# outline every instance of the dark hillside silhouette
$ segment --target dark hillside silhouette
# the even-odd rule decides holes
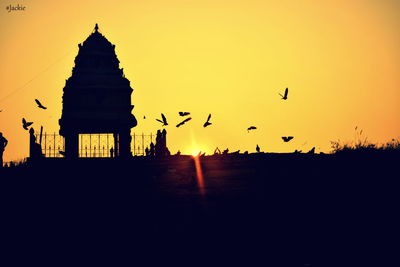
[[[149,263],[161,260],[165,263],[172,258],[184,261],[192,259],[205,264],[211,260],[252,265],[258,263],[269,264],[279,262],[273,266],[303,266],[307,264],[329,266],[357,266],[374,263],[381,266],[389,260],[399,221],[395,211],[399,202],[398,179],[392,179],[399,156],[399,151],[362,156],[355,158],[344,155],[290,154],[219,154],[201,157],[200,166],[204,182],[204,195],[199,192],[196,160],[192,156],[141,157],[130,160],[106,159],[48,159],[28,163],[19,167],[1,169],[1,197],[7,200],[2,211],[3,241],[17,247],[28,246],[31,252],[44,250],[47,254],[64,255],[72,248],[90,253],[118,251],[123,254],[131,245],[136,244],[142,253],[129,260],[134,262],[140,256]],[[160,258],[153,255],[170,255]],[[202,257],[196,259],[200,250]]]

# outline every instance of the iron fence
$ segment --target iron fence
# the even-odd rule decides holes
[[[79,134],[79,157],[87,158],[102,157],[112,157],[113,152],[115,149],[114,138],[113,134]],[[40,144],[43,156],[49,158],[54,158],[63,157],[65,149],[65,140],[63,136],[55,133],[43,133],[41,139],[39,134],[35,134],[36,142]],[[131,151],[133,156],[144,156],[146,148],[150,147],[150,143],[154,141],[155,137],[152,133],[148,134],[141,134],[133,133],[131,136]]]

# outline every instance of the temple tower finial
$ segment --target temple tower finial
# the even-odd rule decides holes
[[[99,32],[98,31],[99,28],[97,22],[95,25],[95,29],[94,27],[95,32]]]

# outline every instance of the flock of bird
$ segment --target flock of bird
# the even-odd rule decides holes
[[[28,127],[32,125],[34,123],[32,122],[27,122],[25,118],[22,118],[22,125],[23,129],[28,130]],[[44,106],[43,106],[41,102],[37,99],[35,99],[36,105],[37,103],[38,108],[46,110],[48,108]]]
[[[190,112],[185,112],[182,111],[178,112],[179,116],[184,117],[186,118],[177,124],[176,127],[180,127],[189,121],[192,120],[192,117],[187,117],[185,116],[190,116]],[[168,122],[166,117],[162,112],[161,114],[161,119],[157,118],[156,121],[160,122],[163,126],[168,126]],[[23,129],[28,130],[28,127],[32,125],[33,123],[34,122],[29,122],[24,118],[22,118],[22,125]],[[207,118],[207,119],[203,125],[204,128],[209,126],[213,124],[210,122],[212,114],[209,114]],[[286,88],[283,95],[279,93],[279,94],[282,98],[280,99],[284,100],[288,100],[288,88]],[[45,110],[48,109],[37,99],[35,99],[38,108]],[[284,142],[288,142],[294,138],[293,136],[285,136],[281,137]],[[257,129],[257,127],[252,125],[247,128],[248,133],[249,132]],[[258,152],[260,152],[260,148],[257,143],[256,150]],[[4,110],[0,110],[1,113]],[[146,119],[145,115],[143,118]]]
[[[168,122],[166,117],[162,112],[161,114],[161,119],[157,119],[155,120],[159,122],[164,126],[168,126]],[[288,88],[286,88],[283,95],[279,93],[279,94],[282,98],[280,99],[284,100],[288,100],[288,92],[289,92]],[[187,117],[187,118],[177,124],[176,127],[180,127],[192,119],[191,117]],[[206,121],[203,125],[203,127],[206,127],[213,124],[210,121],[211,118],[211,114],[209,114]],[[293,136],[285,136],[281,137],[284,142],[288,142],[294,138]],[[190,114],[190,112],[186,112],[181,111],[177,113],[180,115],[179,116],[183,117],[191,115]],[[252,125],[247,128],[248,133],[249,132],[257,129],[257,127]],[[256,150],[259,152],[260,148],[257,144]],[[146,119],[146,115],[142,118]]]

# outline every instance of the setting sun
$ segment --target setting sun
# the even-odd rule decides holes
[[[202,151],[199,149],[193,149],[191,153],[189,153],[193,156],[198,156]]]

